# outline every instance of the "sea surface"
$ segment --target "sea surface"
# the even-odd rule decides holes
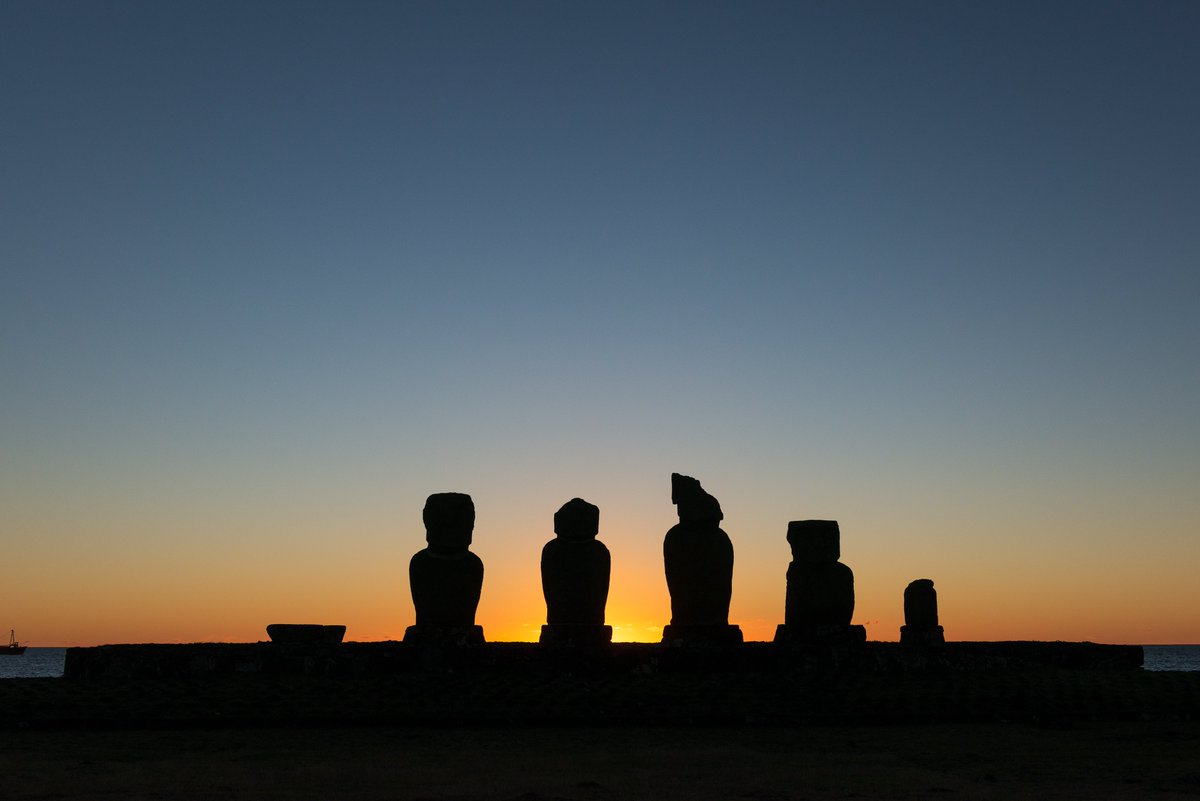
[[[61,677],[63,673],[66,648],[47,648],[29,647],[24,654],[19,656],[9,655],[0,656],[0,678],[20,678]]]
[[[1157,671],[1200,671],[1200,645],[1143,645],[1144,654],[1143,669]]]
[[[23,656],[0,656],[0,678],[20,678],[61,677],[63,673],[66,648],[40,648],[30,647]],[[1144,650],[1144,669],[1154,671],[1200,671],[1200,645],[1145,645]]]

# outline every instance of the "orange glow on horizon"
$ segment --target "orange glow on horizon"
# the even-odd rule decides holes
[[[382,525],[370,546],[345,555],[326,545],[279,568],[271,554],[240,553],[238,559],[222,559],[219,551],[197,547],[169,560],[171,571],[162,569],[164,555],[135,550],[108,571],[92,569],[111,557],[99,545],[40,579],[35,587],[5,599],[3,624],[34,647],[150,642],[252,642],[265,640],[268,623],[319,623],[347,625],[346,641],[400,641],[414,617],[405,568],[408,556],[422,544],[415,534],[398,545],[394,532]],[[842,560],[855,571],[855,623],[866,626],[869,641],[897,641],[902,621],[902,592],[908,581],[925,575],[936,579],[941,623],[949,641],[1057,640],[1139,644],[1200,643],[1196,617],[1178,613],[1195,605],[1188,563],[1157,559],[1136,569],[1098,559],[1093,567],[1086,552],[1074,556],[1077,574],[1067,575],[1053,565],[985,551],[976,560],[908,552],[906,537],[873,538],[846,525]],[[480,535],[474,548],[487,566],[477,620],[491,642],[537,642],[546,612],[538,570],[538,554],[547,534],[517,534],[533,526],[515,524]],[[607,541],[614,558],[606,616],[617,642],[659,642],[672,613],[661,564],[661,524],[615,524]],[[741,627],[745,641],[770,642],[783,619],[788,550],[778,535],[757,535],[749,524],[745,534],[730,526],[737,550],[730,622]]]
[[[1194,644],[1175,633],[1168,620],[1151,626],[1112,620],[1107,626],[1069,626],[1060,622],[1014,619],[1001,624],[993,620],[983,620],[967,623],[955,615],[941,619],[948,641],[1065,640],[1120,644]],[[145,625],[135,620],[123,625],[105,625],[97,620],[88,637],[55,636],[54,630],[48,629],[50,637],[20,629],[19,638],[35,647],[64,647],[127,643],[252,642],[267,640],[265,625],[249,624],[219,626],[185,625],[185,621],[176,621],[174,625]],[[398,623],[396,617],[356,623],[337,616],[318,617],[308,616],[275,620],[271,622],[310,622],[347,624],[346,642],[402,641],[405,629],[411,622]],[[522,621],[478,618],[488,642],[538,642],[543,621],[532,621],[527,617]],[[659,643],[666,621],[621,619],[608,622],[613,628],[613,642]],[[746,642],[773,642],[776,627],[782,620],[782,613],[779,620],[741,620],[731,616],[731,623],[739,626]],[[868,620],[856,618],[854,623],[866,626],[868,641],[897,642],[902,621],[898,616],[893,619]]]

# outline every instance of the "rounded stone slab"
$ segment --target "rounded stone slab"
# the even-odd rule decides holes
[[[539,640],[539,644],[543,646],[553,646],[567,648],[581,648],[609,646],[612,642],[613,630],[611,625],[546,624],[542,626]]]
[[[408,645],[425,645],[458,648],[466,648],[484,645],[485,641],[482,627],[477,625],[457,626],[418,625],[407,627],[402,641]]]
[[[346,625],[294,624],[281,624],[277,623],[268,625],[266,629],[268,636],[273,643],[304,645],[336,645],[342,642],[346,629]]]
[[[743,645],[744,637],[740,627],[734,624],[678,624],[673,623],[664,627],[662,644],[672,647],[733,647]]]
[[[820,624],[814,625],[781,624],[777,626],[774,642],[783,646],[799,648],[823,647],[844,648],[855,648],[866,647],[866,629],[861,625]]]
[[[902,625],[900,631],[900,643],[905,646],[931,647],[945,645],[944,629],[941,625],[933,626],[917,627],[906,625]]]

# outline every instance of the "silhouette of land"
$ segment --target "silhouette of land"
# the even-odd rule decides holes
[[[104,646],[69,650],[67,678],[1,681],[0,765],[6,798],[303,799],[325,798],[528,801],[630,799],[1057,798],[1194,798],[1200,764],[1200,674],[1139,671],[1141,648],[1080,643],[949,643],[925,652],[895,643],[865,643],[851,664],[830,661],[847,654],[762,643],[707,649],[640,643],[574,651],[528,643],[449,644],[307,643]]]

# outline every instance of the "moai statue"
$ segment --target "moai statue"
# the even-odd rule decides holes
[[[480,557],[469,551],[476,513],[470,495],[459,493],[437,493],[429,496],[423,511],[428,547],[414,555],[409,566],[410,587],[416,614],[416,624],[406,630],[404,641],[432,641],[462,644],[483,643],[483,629],[475,624],[475,615],[480,597],[484,569]]]
[[[905,623],[901,628],[901,643],[906,645],[925,646],[941,645],[945,643],[943,628],[938,621],[937,595],[932,579],[918,579],[911,582],[903,592]]]
[[[702,489],[700,482],[691,477],[672,473],[672,501],[677,507],[680,522],[667,532],[664,541],[664,560],[666,577],[671,600],[672,620],[664,631],[663,642],[732,644],[742,642],[741,629],[728,623],[734,556],[733,547],[728,535],[718,526],[723,517],[719,502]]]
[[[840,530],[837,522],[829,520],[790,521],[786,537],[792,551],[792,561],[786,573],[785,623],[777,628],[775,641],[799,643],[865,642],[865,627],[851,625],[855,601],[852,569],[840,562]]]
[[[599,515],[599,508],[577,497],[562,506],[554,515],[555,538],[545,544],[541,557],[542,586],[547,607],[547,625],[542,627],[540,642],[544,644],[587,645],[611,643],[612,627],[605,624],[605,610],[609,588],[611,557],[605,545],[597,540]]]

